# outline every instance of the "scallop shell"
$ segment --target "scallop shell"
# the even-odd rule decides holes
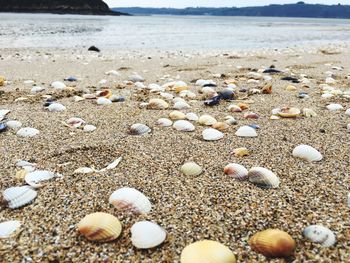
[[[224,131],[228,129],[230,127],[229,124],[228,124],[225,122],[218,122],[216,123],[211,127],[220,131]]]
[[[62,90],[66,88],[66,86],[63,82],[57,81],[51,83],[51,87],[57,90]]]
[[[179,101],[174,104],[174,109],[181,110],[186,109],[190,109],[191,107],[189,104],[183,101]]]
[[[120,221],[114,216],[106,213],[99,212],[93,213],[86,216],[79,222],[77,226],[79,232],[83,235],[89,240],[102,242],[106,242],[114,240],[120,236],[122,228]]]
[[[47,109],[51,112],[60,112],[66,110],[66,107],[59,103],[53,103],[49,105]]]
[[[151,132],[151,129],[146,125],[138,123],[134,124],[130,127],[129,133],[133,135],[141,135],[146,134]]]
[[[224,137],[224,134],[221,132],[215,129],[211,128],[207,129],[206,129],[202,132],[202,136],[204,140],[209,141],[213,141],[218,140]]]
[[[142,221],[134,224],[131,228],[131,238],[132,244],[136,247],[140,249],[147,249],[152,248],[158,246],[162,243],[163,243],[166,238],[166,231],[158,225],[155,223],[148,221]]]
[[[160,110],[167,109],[169,106],[169,104],[165,101],[161,99],[151,99],[148,104],[147,108],[149,109]]]
[[[174,128],[179,131],[190,132],[194,131],[195,130],[195,126],[191,123],[189,121],[183,120],[177,120],[179,121],[175,121],[175,123],[173,125]]]
[[[17,129],[21,128],[22,124],[21,122],[13,120],[9,121],[7,121],[6,124],[8,128],[16,130]]]
[[[40,133],[39,130],[38,130],[34,128],[28,127],[24,127],[26,128],[20,128],[22,129],[18,130],[16,134],[21,137],[33,137],[39,134]]]
[[[158,119],[156,123],[158,125],[164,127],[168,127],[173,125],[173,121],[169,120],[171,119],[164,118],[160,118],[162,119]]]
[[[303,230],[303,234],[306,238],[315,243],[319,243],[324,247],[328,247],[333,246],[336,242],[336,238],[334,234],[329,228],[319,225],[312,225],[307,227]]]
[[[329,104],[326,108],[331,111],[334,111],[343,109],[343,106],[339,104]]]
[[[186,114],[186,119],[190,120],[191,121],[198,121],[199,119],[198,115],[194,113],[191,112]]]
[[[144,194],[137,190],[133,188],[124,187],[119,189],[112,193],[112,194],[109,199],[109,203],[110,203],[117,208],[123,210],[129,210],[135,213],[140,214],[146,214],[150,212],[152,206],[149,200]]]
[[[200,117],[198,121],[198,123],[202,125],[211,126],[215,124],[216,122],[217,124],[217,120],[213,117],[209,115],[204,115],[200,116]]]
[[[202,169],[199,165],[194,162],[187,162],[181,166],[180,171],[187,176],[196,176],[201,174],[203,170]]]
[[[254,167],[250,169],[248,173],[248,177],[249,181],[257,185],[262,188],[278,188],[280,183],[280,179],[271,171],[265,168],[259,167]]]
[[[38,188],[42,186],[39,182],[49,180],[55,177],[55,174],[49,171],[41,170],[36,170],[36,171],[28,173],[25,177],[25,179],[26,183],[35,188]]]
[[[11,221],[8,221],[0,223],[0,239],[3,238],[7,238],[14,234],[14,232],[16,232],[21,225],[21,224],[19,221],[15,220]]]
[[[296,147],[295,147],[292,153],[293,156],[299,158],[306,160],[310,162],[314,162],[321,161],[323,158],[322,154],[314,148],[308,145],[300,145]]]
[[[186,117],[187,116],[183,113],[179,111],[174,111],[169,114],[169,118],[172,120],[184,120]]]
[[[241,137],[257,137],[257,133],[255,129],[249,126],[244,126],[240,127],[236,132],[235,135]]]
[[[96,102],[97,102],[98,105],[107,105],[112,104],[112,101],[104,97],[99,97]]]
[[[285,107],[287,108],[283,108],[279,110],[278,115],[283,118],[293,118],[297,117],[300,113],[300,110],[297,108],[291,108]]]
[[[20,187],[12,187],[5,190],[3,194],[3,202],[9,207],[13,209],[21,207],[32,202],[36,197],[38,193],[29,186],[22,186]]]
[[[263,231],[256,233],[248,242],[252,249],[258,253],[270,258],[274,258],[278,257],[279,258],[292,256],[296,247],[296,243],[292,237],[287,233],[283,231],[276,229],[268,229]]]
[[[181,263],[236,263],[236,259],[234,254],[229,248],[222,244],[218,242],[209,240],[201,240],[203,241],[198,241],[187,246],[183,250],[181,254]]]
[[[224,167],[224,173],[235,178],[240,180],[244,180],[248,178],[248,170],[243,166],[239,164],[233,163],[231,163]]]

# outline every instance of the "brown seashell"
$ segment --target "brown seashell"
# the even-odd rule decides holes
[[[112,95],[113,95],[111,90],[107,89],[100,91],[97,92],[97,96],[100,97],[104,97],[109,99]]]
[[[262,90],[262,93],[265,94],[271,94],[272,92],[272,84],[268,84],[264,86]]]
[[[252,249],[257,252],[267,257],[275,258],[276,257],[288,257],[293,254],[296,247],[296,244],[293,238],[287,233],[283,231],[276,229],[269,229],[256,233],[248,242]]]
[[[259,117],[259,115],[255,113],[251,112],[252,113],[248,113],[244,115],[244,118],[247,119],[258,119]]]
[[[228,124],[224,122],[219,122],[215,123],[212,127],[215,129],[222,131],[226,130],[230,127],[229,124]]]
[[[237,106],[241,108],[243,110],[249,109],[249,105],[244,103],[238,103]]]

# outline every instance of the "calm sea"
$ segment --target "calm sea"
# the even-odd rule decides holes
[[[264,48],[311,47],[326,45],[331,43],[340,44],[350,42],[350,20],[324,19],[240,17],[184,16],[145,16],[123,17],[66,15],[38,14],[10,14],[0,13],[0,48],[45,47],[80,47],[93,45],[107,49],[129,50],[150,49],[173,50],[257,49]]]

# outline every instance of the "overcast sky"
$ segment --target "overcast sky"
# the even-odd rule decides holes
[[[271,4],[296,3],[299,0],[103,0],[111,7],[129,7],[134,6],[149,7],[169,7],[180,8],[194,6],[221,7],[226,6],[230,7],[235,6],[252,6]],[[310,3],[333,4],[338,4],[338,3],[350,5],[350,0],[306,0],[303,2]]]

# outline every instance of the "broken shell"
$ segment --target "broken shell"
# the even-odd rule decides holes
[[[148,221],[142,221],[134,224],[131,228],[131,238],[132,244],[136,247],[140,249],[147,249],[155,247],[163,243],[166,238],[166,234],[165,230],[155,223]]]
[[[186,109],[190,109],[191,107],[189,104],[183,101],[179,101],[174,104],[174,109],[181,110]]]
[[[118,209],[123,210],[128,210],[138,214],[146,214],[150,212],[152,206],[149,200],[144,194],[137,190],[133,188],[124,187],[119,189],[112,193],[112,194],[109,199],[109,203],[110,203],[115,207]]]
[[[18,121],[13,120],[11,121],[7,121],[6,124],[8,128],[16,130],[17,129],[21,128],[22,124],[22,123]]]
[[[248,170],[243,166],[239,164],[233,163],[231,163],[224,167],[224,173],[232,177],[240,180],[244,180],[248,178]]]
[[[258,253],[262,254],[266,257],[273,258],[289,257],[293,254],[296,247],[296,244],[293,238],[287,233],[283,231],[276,229],[268,229],[257,233],[252,237],[250,238],[248,242],[252,249]]]
[[[172,126],[173,122],[169,119],[165,118],[160,118],[162,119],[158,119],[156,123],[158,125],[163,127],[167,127]]]
[[[7,238],[14,234],[18,229],[21,225],[21,224],[19,221],[15,220],[11,221],[8,221],[0,223],[0,239],[3,238]]]
[[[229,105],[228,110],[231,112],[242,112],[242,110],[238,105],[232,104],[234,105]]]
[[[169,104],[165,101],[161,99],[151,99],[148,104],[147,107],[148,109],[159,110],[167,109],[169,106]]]
[[[96,126],[92,125],[85,125],[83,129],[84,132],[92,132],[96,130],[98,128]]]
[[[22,129],[18,130],[16,134],[21,137],[33,137],[39,134],[40,133],[39,130],[38,130],[34,128],[28,127],[24,127],[26,128],[20,128]]]
[[[216,123],[212,126],[213,128],[218,130],[221,131],[227,130],[230,126],[225,122],[218,122]]]
[[[207,141],[213,141],[218,140],[224,137],[224,134],[216,129],[210,128],[208,129],[203,130],[202,135],[203,139]]]
[[[189,121],[183,120],[177,120],[179,121],[175,121],[175,123],[173,125],[174,128],[179,131],[190,132],[194,131],[195,130],[195,126],[191,123]]]
[[[3,202],[9,207],[13,209],[18,208],[30,203],[36,198],[37,194],[38,193],[29,186],[22,186],[20,187],[13,187],[6,189],[3,193]]]
[[[213,117],[209,115],[203,115],[199,118],[198,123],[202,125],[211,126],[215,124],[216,122],[217,124],[217,120]]]
[[[241,157],[248,156],[250,153],[248,149],[243,147],[241,148],[237,148],[233,150],[233,154],[237,157]]]
[[[151,129],[146,125],[138,123],[137,123],[135,124],[134,124],[130,127],[129,132],[132,135],[141,135],[146,134],[151,132]]]
[[[329,228],[319,225],[312,225],[307,227],[303,230],[303,234],[306,238],[315,243],[319,243],[324,247],[328,247],[333,246],[336,242],[336,238],[334,234]]]
[[[300,145],[296,147],[295,147],[292,153],[293,156],[299,158],[306,160],[310,162],[316,162],[322,160],[323,156],[322,155],[319,151],[312,147],[308,145]]]
[[[89,240],[102,242],[106,242],[114,240],[121,234],[122,226],[119,220],[114,216],[106,213],[99,212],[93,213],[86,216],[79,222],[77,226],[79,232],[83,235]]]
[[[251,112],[253,113],[246,113],[244,116],[245,119],[258,119],[259,117],[259,115],[255,113]]]
[[[265,168],[259,167],[254,167],[250,169],[248,173],[248,177],[249,181],[253,183],[262,188],[278,188],[280,183],[280,181],[278,177],[271,171]]]
[[[38,171],[31,172],[26,175],[25,178],[26,183],[35,188],[38,188],[42,186],[39,182],[49,180],[56,176],[55,175],[55,174],[49,171],[40,170],[36,170]]]
[[[2,121],[9,112],[10,114],[10,110],[2,109],[0,109],[0,121]]]
[[[194,162],[187,162],[181,166],[180,171],[187,176],[196,176],[202,173],[202,169],[199,165]]]
[[[15,176],[18,181],[22,182],[27,174],[28,174],[28,171],[24,169],[20,169],[22,170],[17,171]]]
[[[244,126],[240,127],[236,132],[235,135],[241,137],[256,137],[258,136],[255,129],[249,126]]]
[[[191,121],[198,121],[199,120],[199,116],[198,118],[197,114],[191,112],[186,114],[186,119],[190,120]]]
[[[272,92],[272,84],[269,84],[265,85],[262,89],[262,93],[265,94],[271,94]]]
[[[249,105],[244,103],[239,103],[236,105],[242,109],[242,111],[248,109],[249,109]]]
[[[304,116],[308,118],[310,117],[314,117],[317,116],[316,112],[313,110],[308,108],[304,108],[303,111],[302,110]]]
[[[97,102],[98,105],[107,105],[112,104],[112,101],[104,97],[99,97],[96,102]]]
[[[290,108],[286,107],[279,110],[278,115],[284,118],[293,118],[297,117],[300,113],[300,110],[297,108]]]
[[[83,98],[86,99],[96,99],[96,95],[92,94],[83,94]]]
[[[4,86],[5,84],[5,78],[2,76],[0,76],[0,86]]]
[[[187,246],[183,250],[181,254],[181,263],[236,263],[236,259],[234,254],[229,248],[222,244],[218,242],[209,240],[201,240],[203,241],[198,241]]]
[[[53,103],[49,105],[47,109],[51,112],[60,112],[66,110],[66,107],[59,103]]]
[[[174,111],[169,114],[169,118],[172,120],[184,120],[186,117],[187,116],[183,113],[179,111]]]
[[[343,109],[343,106],[339,104],[329,104],[326,108],[331,111],[334,111]]]
[[[95,170],[91,168],[87,167],[81,167],[77,169],[74,171],[74,174],[89,174],[95,172]]]
[[[57,90],[62,90],[66,88],[66,86],[63,82],[57,81],[51,83],[51,87]]]

